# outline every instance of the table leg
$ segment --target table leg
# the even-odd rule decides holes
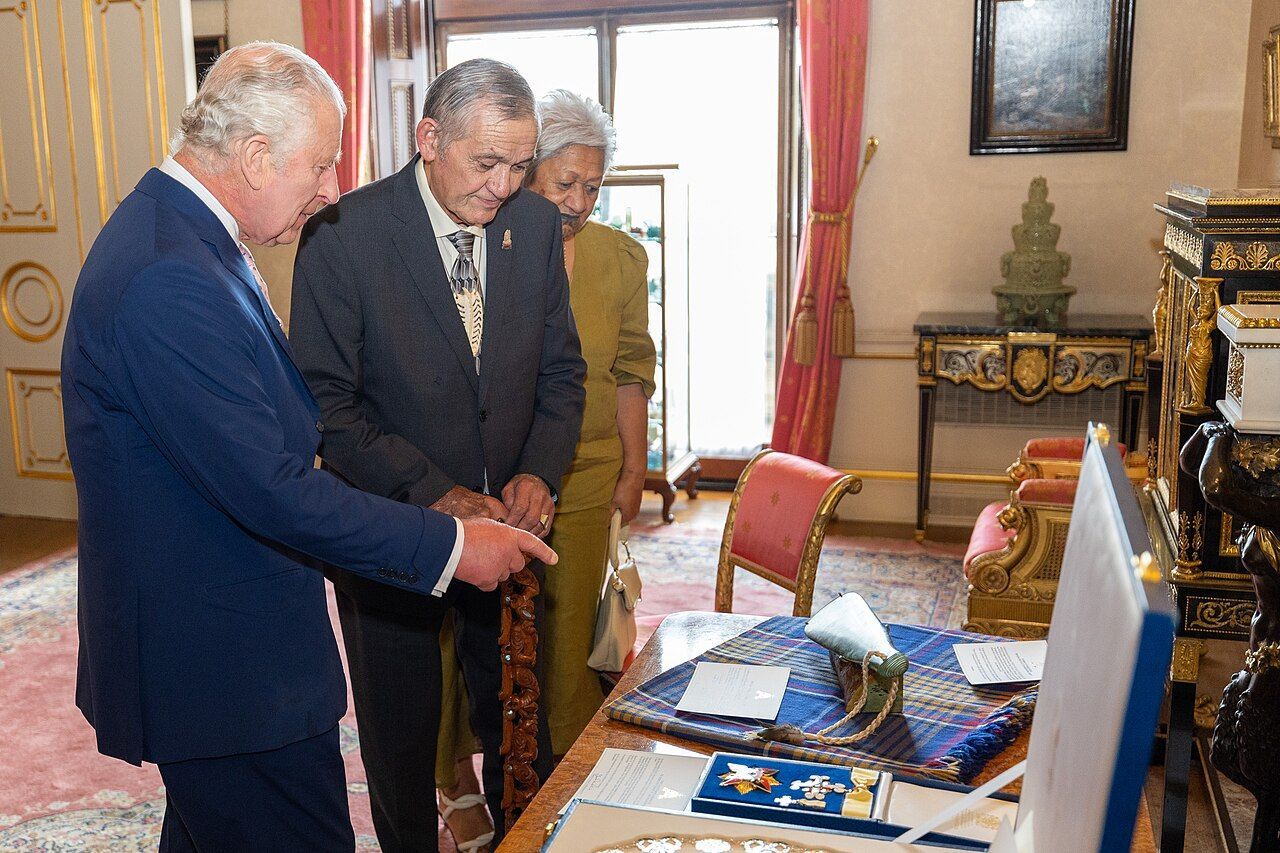
[[[1211,740],[1207,735],[1198,732],[1194,739],[1196,757],[1211,801],[1218,832],[1218,840],[1224,853],[1240,853],[1227,803],[1223,793],[1217,770],[1211,762]]]
[[[1196,682],[1172,681],[1170,689],[1169,723],[1165,750],[1164,773],[1164,789],[1160,847],[1161,853],[1182,853],[1184,846],[1187,811],[1188,788],[1194,728],[1194,707],[1196,695]]]
[[[1142,406],[1145,395],[1143,391],[1125,389],[1123,396],[1119,428],[1120,440],[1124,442],[1129,452],[1139,452],[1138,444],[1141,422]]]
[[[921,384],[919,408],[917,507],[915,537],[917,541],[923,541],[925,535],[928,516],[934,427],[936,384]]]
[[[686,476],[684,482],[684,488],[689,499],[697,499],[699,493],[697,485],[702,472],[702,466],[699,460],[693,464]]]

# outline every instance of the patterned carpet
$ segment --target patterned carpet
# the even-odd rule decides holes
[[[94,850],[155,850],[165,801],[158,773],[152,765],[139,768],[97,754],[92,731],[73,704],[76,645],[75,608],[76,597],[75,554],[69,551],[0,577],[0,730],[6,733],[0,768],[0,850],[47,851]],[[955,627],[962,621],[964,596],[958,547],[830,536],[822,557],[815,608],[844,590],[860,591],[885,620]],[[719,530],[696,524],[633,525],[631,545],[644,577],[645,595],[640,614],[651,618],[680,610],[711,609]],[[378,850],[373,833],[353,714],[341,723],[350,801],[359,850]],[[790,595],[753,577],[739,577],[735,611],[765,615],[792,612]],[[447,832],[442,832],[442,850],[453,850]]]

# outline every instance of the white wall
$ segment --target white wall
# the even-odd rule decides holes
[[[974,5],[953,0],[878,0],[872,4],[864,133],[880,137],[880,148],[860,190],[853,226],[850,284],[857,313],[859,348],[909,352],[914,341],[910,327],[923,310],[995,310],[990,288],[999,281],[999,255],[1012,248],[1011,234],[1032,177],[1044,175],[1062,234],[1058,248],[1073,255],[1068,282],[1080,289],[1070,305],[1074,312],[1120,312],[1150,315],[1159,267],[1151,242],[1162,236],[1162,221],[1152,208],[1173,179],[1215,187],[1234,186],[1238,175],[1247,54],[1252,52],[1250,0],[1220,0],[1210,13],[1177,0],[1145,0],[1136,7],[1127,152],[972,156],[968,154]],[[846,360],[831,459],[834,466],[915,471],[917,394],[913,361]],[[939,427],[933,470],[999,473],[1015,454],[1024,434],[1012,430]],[[868,480],[861,495],[843,503],[841,516],[898,521],[914,519],[914,481]],[[1000,487],[935,486],[935,521],[971,521],[981,501],[1001,497]],[[971,499],[949,504],[947,495]]]
[[[1239,187],[1280,186],[1280,150],[1272,146],[1272,140],[1264,135],[1264,77],[1263,44],[1272,28],[1280,24],[1280,0],[1254,0],[1247,49],[1247,75],[1241,135]]]
[[[993,310],[990,287],[999,281],[998,257],[1012,246],[1010,234],[1031,177],[1046,176],[1063,235],[1058,248],[1073,255],[1074,311],[1149,313],[1159,266],[1152,247],[1163,227],[1152,207],[1173,179],[1226,188],[1248,174],[1280,175],[1280,154],[1256,140],[1249,122],[1261,123],[1259,46],[1269,26],[1280,22],[1280,0],[1218,0],[1210,14],[1179,0],[1145,0],[1136,6],[1127,152],[970,156],[968,146],[974,6],[958,0],[877,0],[872,4],[864,133],[879,136],[881,147],[860,192],[854,224],[850,278],[858,319],[859,350],[908,353],[914,343],[911,326],[921,310]],[[842,468],[915,471],[917,391],[912,360],[846,360],[831,461]],[[1028,434],[1013,429],[939,426],[934,470],[998,474]],[[273,38],[302,47],[300,0],[229,0],[231,44]],[[844,503],[841,516],[905,522],[914,518],[914,481],[868,479],[862,494]],[[983,501],[1002,497],[1001,487],[941,484],[934,487],[935,522],[969,522]],[[294,246],[255,250],[279,313],[287,317]],[[196,34],[222,32],[222,0],[191,0]]]

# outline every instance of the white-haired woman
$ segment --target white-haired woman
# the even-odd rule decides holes
[[[566,267],[569,273],[571,302],[587,364],[586,399],[581,435],[569,473],[565,476],[548,544],[561,556],[556,569],[547,573],[544,590],[546,611],[541,656],[545,666],[543,704],[547,711],[554,754],[563,756],[604,700],[598,677],[586,664],[592,646],[596,608],[603,580],[610,518],[616,508],[628,523],[639,511],[646,469],[647,400],[654,393],[655,346],[648,332],[647,275],[648,259],[643,247],[624,233],[589,220],[616,146],[612,120],[596,102],[561,89],[545,95],[537,105],[543,130],[524,186],[556,203],[561,213]]]

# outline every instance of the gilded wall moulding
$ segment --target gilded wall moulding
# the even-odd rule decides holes
[[[24,261],[9,267],[0,280],[0,314],[11,331],[24,340],[31,342],[44,341],[56,334],[62,326],[65,304],[60,286],[55,276],[45,267],[32,261]]]
[[[1273,254],[1267,243],[1259,242],[1239,245],[1224,241],[1216,244],[1210,258],[1210,269],[1217,271],[1274,271],[1280,264],[1280,254]],[[1274,244],[1277,248],[1280,252],[1280,244]]]
[[[73,478],[63,430],[61,377],[58,370],[11,368],[5,370],[16,474],[21,477],[69,480]]]
[[[38,3],[34,0],[22,0],[0,8],[0,29],[5,37],[6,80],[11,80],[12,112],[6,112],[4,126],[0,128],[0,232],[49,232],[57,230],[56,203],[57,194],[54,184],[44,71],[41,55],[41,38]]]
[[[1188,629],[1212,631],[1224,631],[1235,633],[1249,631],[1256,605],[1251,601],[1234,602],[1209,600],[1196,602],[1191,617],[1187,624]]]
[[[1165,247],[1197,268],[1201,265],[1203,253],[1203,237],[1170,223],[1166,223],[1164,242]]]

